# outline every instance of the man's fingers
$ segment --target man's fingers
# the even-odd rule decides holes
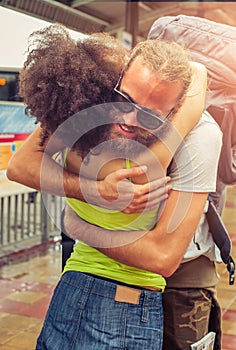
[[[165,188],[165,185],[172,179],[168,176],[164,177],[163,177],[148,183],[147,185],[149,185],[149,192],[151,192],[159,188]]]
[[[124,209],[122,212],[127,214],[142,213],[140,212],[150,211],[157,208],[159,206],[160,202],[167,199],[168,198],[168,194],[166,193],[164,194],[158,198],[158,200],[151,202],[142,203],[138,205],[132,206],[134,205],[131,205]]]
[[[170,177],[165,177],[158,179],[148,183],[144,185],[134,185],[134,200],[137,200],[137,203],[142,202],[145,200],[152,200],[153,196],[154,197],[160,196],[163,193],[168,192],[172,187],[171,185],[167,185],[168,181],[170,181]],[[146,195],[146,198],[143,197]]]
[[[170,185],[166,185],[166,181],[165,179],[161,179],[159,182],[158,180],[159,186],[155,186],[158,184],[154,184],[153,186],[155,189],[151,192],[146,193],[141,196],[134,197],[132,201],[123,211],[125,214],[138,213],[144,211],[148,211],[154,209],[158,206],[160,202],[167,199],[168,197],[168,192],[171,190],[172,186]],[[170,180],[168,179],[167,179],[168,182]]]
[[[127,169],[123,169],[117,170],[117,171],[113,173],[117,181],[121,181],[122,180],[131,178],[139,176],[144,174],[147,170],[147,166],[143,165],[141,166],[134,167]]]
[[[132,182],[128,181],[129,178],[133,178],[144,174],[147,170],[147,166],[139,166],[128,169],[121,169],[114,172],[108,175],[104,181],[105,185],[104,187],[105,191],[101,192],[102,198],[106,199],[109,198],[109,207],[111,206],[125,213],[135,213],[145,210],[150,210],[156,207],[159,202],[167,198],[168,192],[172,186],[168,185],[168,181],[170,181],[170,177],[163,177],[145,184],[135,184]]]
[[[154,201],[145,202],[135,205],[131,204],[126,208],[123,211],[124,213],[129,214],[138,213],[146,211],[149,211],[157,208],[161,201],[166,200],[168,197],[168,193],[165,193],[159,197]]]
[[[165,187],[167,188],[160,189],[150,194],[146,194],[141,197],[133,198],[132,202],[130,203],[129,208],[134,210],[139,209],[145,209],[149,210],[154,207],[161,201],[168,198],[168,193],[171,188],[172,187]]]

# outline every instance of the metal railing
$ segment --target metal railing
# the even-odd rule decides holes
[[[7,195],[0,197],[0,256],[8,255],[9,253],[28,248],[38,244],[43,243],[60,235],[60,225],[61,215],[64,205],[64,198],[63,198],[48,194],[43,194],[36,192],[31,192]]]

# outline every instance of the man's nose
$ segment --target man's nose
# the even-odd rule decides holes
[[[137,126],[138,125],[137,118],[137,110],[135,110],[129,113],[123,114],[124,123],[127,125],[133,126]]]

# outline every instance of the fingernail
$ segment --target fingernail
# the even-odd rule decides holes
[[[147,170],[147,166],[145,165],[141,165],[140,168],[143,172],[146,172]]]

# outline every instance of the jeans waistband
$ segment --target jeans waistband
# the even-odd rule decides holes
[[[108,279],[100,278],[97,276],[86,274],[81,272],[73,271],[66,271],[62,276],[61,281],[68,284],[72,285],[76,288],[80,288],[102,296],[114,299],[118,288],[121,284],[116,282],[118,281],[113,282]],[[127,288],[129,288],[135,292],[140,291],[140,298],[139,298],[141,305],[144,300],[148,300],[148,304],[154,304],[159,301],[162,302],[162,293],[157,291],[149,290],[147,289],[129,285],[127,284],[122,284]]]
[[[125,286],[131,288],[142,290],[146,290],[150,291],[150,290],[154,292],[162,292],[161,289],[157,288],[153,289],[146,288],[141,286],[138,286],[130,284],[115,280],[108,278],[93,274],[83,272],[83,274],[87,275],[88,276],[110,282],[111,283],[115,283],[113,284]]]

